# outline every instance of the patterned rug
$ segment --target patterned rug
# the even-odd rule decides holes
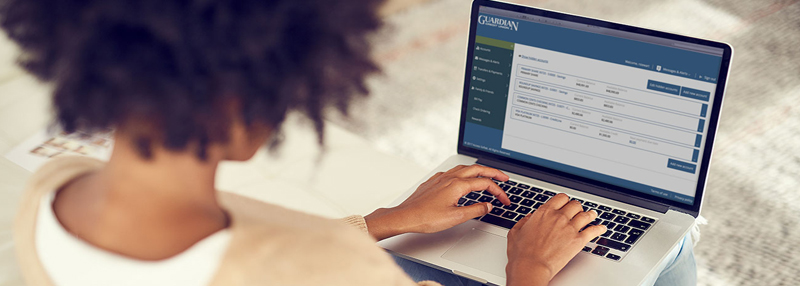
[[[800,1],[649,0],[645,1],[610,0],[602,1],[578,0],[574,1],[515,1],[523,4],[731,43],[736,51],[710,173],[706,199],[702,213],[710,222],[702,228],[703,237],[696,249],[699,285],[800,285],[800,194],[798,190],[800,173],[800,25]],[[427,168],[432,168],[455,152],[457,137],[470,2],[465,0],[434,0],[392,16],[383,32],[375,36],[376,55],[385,73],[371,81],[373,95],[355,106],[352,120],[334,119],[339,124],[371,141],[380,149],[412,160]]]

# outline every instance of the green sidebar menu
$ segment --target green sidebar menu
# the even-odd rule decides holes
[[[467,108],[467,121],[499,130],[503,130],[510,80],[510,75],[512,67],[514,43],[507,42],[484,37],[476,36],[471,69],[469,93]]]

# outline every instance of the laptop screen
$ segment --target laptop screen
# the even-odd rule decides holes
[[[552,169],[687,205],[694,205],[700,177],[712,110],[718,97],[716,93],[724,49],[605,27],[484,6],[480,6],[476,23],[467,81],[466,112],[464,116],[461,146]]]

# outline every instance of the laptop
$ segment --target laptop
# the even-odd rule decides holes
[[[524,216],[534,211],[558,192],[581,202],[585,210],[594,209],[600,216],[591,224],[604,224],[610,230],[588,244],[552,281],[550,285],[638,285],[655,272],[657,266],[691,229],[701,209],[711,155],[733,51],[728,44],[657,31],[573,15],[488,0],[474,0],[472,7],[457,153],[433,170],[420,183],[435,173],[460,165],[480,164],[500,169],[510,176],[510,181],[496,183],[508,194],[513,204],[505,207],[488,192],[472,192],[460,199],[459,206],[489,201],[496,206],[490,213],[441,232],[432,234],[406,234],[383,240],[378,244],[396,255],[487,284],[505,286],[506,238],[509,229]],[[419,185],[396,200],[395,204],[402,203]]]

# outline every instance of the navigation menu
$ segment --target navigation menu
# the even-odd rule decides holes
[[[504,124],[506,107],[513,54],[514,44],[493,39],[477,36],[473,54],[473,64],[470,76],[470,85],[467,115],[467,121],[497,129],[502,129]]]

